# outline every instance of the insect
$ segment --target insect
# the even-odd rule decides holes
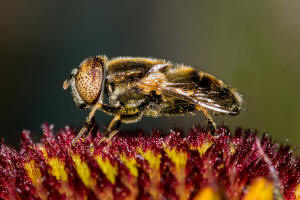
[[[160,116],[169,116],[186,114],[196,111],[202,111],[208,120],[208,125],[213,133],[216,129],[216,125],[208,110],[218,113],[233,115],[238,115],[241,109],[242,97],[234,90],[229,88],[220,80],[211,75],[194,68],[187,66],[173,63],[163,60],[150,58],[128,57],[121,57],[109,59],[105,56],[95,56],[86,59],[80,64],[78,69],[73,69],[70,78],[64,82],[63,88],[66,89],[71,86],[73,96],[74,100],[78,107],[91,110],[85,121],[83,126],[77,136],[72,142],[75,142],[84,135],[89,134],[93,127],[95,111],[99,109],[106,113],[115,116],[106,128],[104,132],[104,139],[110,139],[117,133],[121,123],[132,123],[138,121],[143,115],[155,117]]]

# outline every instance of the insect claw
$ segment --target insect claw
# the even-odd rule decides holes
[[[108,138],[105,136],[101,138],[99,142],[100,145],[102,142],[107,142]]]
[[[208,128],[209,130],[211,135],[215,135],[217,129],[216,124],[212,121],[208,119],[207,118],[207,122]]]
[[[107,132],[105,132],[103,137],[100,139],[99,144],[101,144],[103,142],[108,142],[106,143],[110,144],[112,139],[115,135],[117,132],[118,134],[118,130],[113,130],[109,132],[105,131]]]
[[[79,139],[79,137],[80,139],[82,135],[86,132],[87,128],[88,127],[83,126],[80,131],[77,135],[76,138],[75,137],[72,141],[72,146],[76,145],[75,144]]]

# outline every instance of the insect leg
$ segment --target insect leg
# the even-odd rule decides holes
[[[72,140],[72,145],[76,145],[75,144],[81,137],[85,137],[90,134],[90,133],[93,129],[95,126],[95,121],[94,117],[90,117],[92,118],[88,121],[90,122],[85,122],[83,126],[80,130],[75,139]]]
[[[142,117],[142,113],[140,112],[137,113],[125,115],[120,115],[122,114],[115,115],[115,116],[108,126],[105,130],[104,133],[104,137],[100,140],[100,144],[103,141],[110,141],[113,136],[117,133],[121,124],[121,122],[127,123],[131,123],[136,121],[140,119]]]
[[[75,139],[73,139],[72,144],[73,145],[77,142],[79,138],[81,138],[84,134],[85,136],[87,135],[91,132],[94,127],[95,123],[94,117],[95,113],[98,109],[102,109],[105,112],[110,114],[114,114],[118,112],[119,110],[119,108],[118,107],[114,107],[100,103],[97,103],[92,109],[85,121],[82,128],[81,129],[77,135]]]
[[[117,133],[119,128],[121,124],[121,115],[115,115],[115,117],[113,119],[106,128],[104,132],[104,136],[100,141],[100,143],[105,140],[108,141],[110,141],[113,136]]]
[[[217,128],[216,124],[207,110],[201,106],[197,105],[196,104],[196,109],[202,111],[208,121],[208,126],[210,130],[212,135],[214,135],[214,134],[217,129]]]

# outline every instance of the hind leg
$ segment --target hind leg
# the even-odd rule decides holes
[[[205,116],[207,120],[208,126],[212,135],[214,135],[217,129],[217,128],[216,124],[211,116],[207,110],[201,106],[197,105],[196,106],[195,105],[196,109],[202,111]]]

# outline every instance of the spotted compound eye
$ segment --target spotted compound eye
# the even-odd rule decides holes
[[[105,59],[102,57],[99,56],[95,57],[89,58],[83,61],[80,65],[77,73],[75,77],[75,82],[76,88],[79,94],[84,101],[88,104],[92,104],[96,102],[99,98],[101,93],[101,89],[103,76],[103,68]]]

